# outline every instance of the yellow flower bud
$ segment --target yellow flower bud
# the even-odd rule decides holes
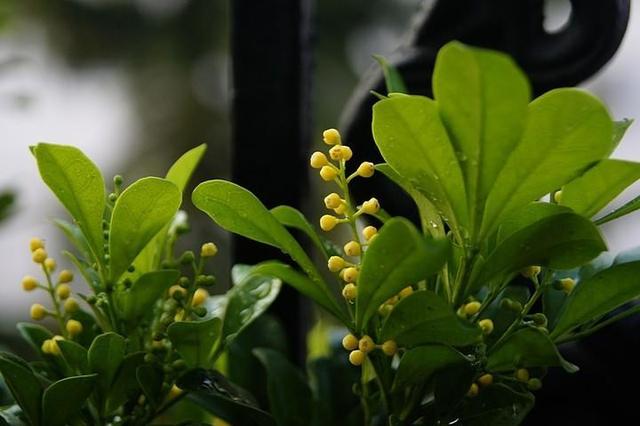
[[[386,340],[382,345],[382,350],[384,354],[388,356],[392,356],[395,355],[398,349],[397,343],[393,340]]]
[[[71,293],[71,289],[69,285],[67,284],[59,284],[56,288],[56,293],[57,297],[61,300],[65,300],[69,297]]]
[[[328,269],[332,272],[338,272],[344,268],[346,263],[344,259],[342,257],[336,256],[331,256],[328,260]]]
[[[380,315],[385,317],[390,314],[393,309],[393,305],[388,303],[384,303],[378,308],[378,312]]]
[[[328,231],[326,232],[333,230],[338,223],[338,219],[334,216],[330,215],[323,215],[320,219],[320,228],[324,231]]]
[[[481,307],[481,303],[477,301],[473,301],[465,305],[464,309],[464,313],[468,316],[470,316],[474,315],[479,312],[479,311]]]
[[[403,299],[412,294],[414,290],[413,289],[411,286],[408,286],[404,288],[398,293],[399,299]]]
[[[362,365],[366,357],[366,354],[361,351],[356,349],[349,353],[349,361],[352,365],[357,366],[358,366]]]
[[[335,209],[342,205],[342,200],[340,196],[336,193],[332,193],[328,195],[324,198],[324,200],[325,206],[329,209]]]
[[[516,370],[514,375],[517,380],[524,383],[528,382],[530,378],[530,375],[528,370],[524,368],[521,368]]]
[[[314,168],[318,169],[324,166],[328,165],[328,160],[325,154],[321,152],[317,151],[311,155],[310,160],[310,164],[312,168]]]
[[[476,383],[472,383],[467,393],[467,396],[471,398],[473,398],[477,396],[479,392],[479,388],[477,384]]]
[[[533,278],[537,276],[541,271],[541,267],[539,266],[530,266],[521,270],[521,275],[522,275],[527,278]]]
[[[45,267],[48,272],[53,272],[56,268],[56,261],[52,258],[47,258],[46,260],[45,258],[44,265]]]
[[[363,203],[361,208],[362,212],[369,214],[376,214],[380,209],[380,205],[377,199],[375,198],[371,198],[370,200],[366,201]]]
[[[575,286],[576,282],[574,279],[570,278],[564,278],[560,280],[560,282],[562,287],[562,291],[569,295]]]
[[[43,353],[51,355],[60,355],[61,353],[60,349],[57,343],[54,339],[46,339],[42,344],[41,349]]]
[[[320,171],[320,175],[323,180],[328,182],[333,180],[337,177],[338,173],[338,172],[334,167],[328,166],[323,166]]]
[[[167,397],[170,401],[171,400],[177,397],[183,393],[183,390],[178,387],[178,386],[174,384],[171,388]]]
[[[217,254],[218,250],[217,246],[212,242],[207,242],[201,246],[201,257],[213,257]]]
[[[45,248],[39,248],[34,251],[33,250],[32,259],[35,263],[39,263],[42,264],[47,258],[47,252],[43,249]]]
[[[362,230],[362,234],[365,239],[365,240],[369,241],[372,237],[376,235],[378,231],[376,227],[372,226],[367,226]]]
[[[483,334],[487,335],[491,334],[494,328],[493,320],[489,319],[483,319],[478,322],[478,325],[481,327]]]
[[[338,130],[333,128],[332,128],[325,130],[322,135],[324,143],[328,145],[337,145],[341,144],[341,138],[340,134]]]
[[[79,306],[77,301],[76,300],[72,298],[68,298],[64,303],[63,308],[64,306],[64,311],[68,313],[73,313],[78,311],[79,310]]]
[[[374,350],[376,346],[374,342],[370,336],[366,335],[359,340],[358,348],[361,351],[366,354]]]
[[[562,191],[556,191],[554,194],[554,201],[557,203],[561,203],[562,201]]]
[[[329,154],[331,158],[336,161],[343,160],[348,161],[352,156],[352,151],[350,147],[341,145],[336,145],[329,150]]]
[[[359,340],[352,334],[346,334],[342,340],[342,344],[345,349],[350,351],[354,350],[358,348]]]
[[[79,334],[83,331],[83,328],[82,323],[76,320],[71,319],[67,321],[66,325],[66,329],[69,334],[69,336],[73,337]]]
[[[486,373],[478,378],[477,381],[480,385],[485,387],[491,385],[493,382],[493,378],[492,374]]]
[[[43,305],[36,303],[31,306],[30,311],[31,318],[34,320],[41,320],[45,318],[46,314],[47,314],[46,309]]]
[[[198,288],[194,293],[192,300],[192,306],[196,307],[201,305],[205,302],[209,295],[207,291],[206,290],[202,288]]]
[[[175,292],[179,292],[183,294],[184,297],[186,294],[186,290],[180,286],[178,285],[174,285],[170,287],[168,291],[170,297],[174,297]]]
[[[44,249],[44,243],[42,239],[35,237],[31,239],[29,243],[30,247],[30,251],[33,252],[37,250],[38,249]]]
[[[354,267],[350,267],[345,269],[342,275],[342,279],[348,283],[355,283],[357,279],[359,274],[358,270]]]
[[[360,256],[361,252],[361,248],[360,244],[355,241],[351,241],[347,243],[346,243],[344,247],[344,251],[346,255],[351,256]]]
[[[31,276],[25,276],[22,280],[21,284],[24,291],[31,291],[37,288],[39,284],[36,278],[35,278]]]
[[[73,273],[69,270],[65,270],[67,269],[61,271],[58,277],[58,282],[61,283],[69,283],[73,281]]]
[[[357,296],[357,288],[355,284],[351,283],[349,283],[343,288],[342,293],[343,297],[348,301],[351,302],[355,301],[355,300]]]
[[[336,214],[340,215],[344,215],[347,211],[347,205],[343,203],[339,206],[337,208],[333,209]]]
[[[358,176],[366,178],[373,176],[375,169],[374,164],[370,162],[364,162],[362,163],[361,163],[356,172]]]

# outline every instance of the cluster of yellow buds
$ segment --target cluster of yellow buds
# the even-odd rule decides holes
[[[63,336],[57,335],[52,338],[44,341],[41,346],[41,349],[43,353],[56,356],[60,356],[61,352],[60,348],[57,342],[63,340],[65,340]]]
[[[326,209],[332,210],[334,214],[325,214],[320,219],[320,228],[327,232],[331,231],[339,224],[346,223],[350,225],[353,233],[353,238],[344,245],[343,249],[346,256],[354,258],[361,257],[364,247],[372,241],[377,234],[377,228],[369,225],[362,230],[363,241],[357,233],[356,219],[363,214],[374,215],[380,210],[380,203],[376,198],[372,198],[362,203],[360,207],[355,206],[352,201],[348,186],[351,180],[357,177],[367,178],[373,176],[375,168],[372,162],[362,162],[355,171],[347,177],[346,170],[346,162],[352,158],[354,152],[347,146],[342,144],[341,134],[335,129],[328,129],[323,132],[323,142],[331,147],[328,152],[329,158],[323,152],[317,151],[312,154],[310,160],[311,167],[318,169],[322,179],[328,182],[333,181],[337,184],[343,195],[333,192],[329,194],[323,199]],[[357,295],[357,280],[359,272],[359,262],[352,263],[339,256],[333,256],[328,263],[329,270],[338,274],[345,282],[342,294],[348,302],[353,303]]]
[[[398,349],[397,343],[393,340],[388,340],[380,344],[376,344],[370,336],[366,335],[359,339],[351,333],[345,335],[342,341],[343,347],[348,351],[350,351],[349,358],[350,363],[356,366],[362,365],[368,353],[369,353],[376,349],[380,349],[386,355],[391,357],[397,353]]]
[[[399,293],[393,296],[380,305],[378,309],[378,313],[382,316],[385,317],[389,315],[397,303],[401,300],[412,294],[413,294],[414,290],[412,286],[408,286],[403,288]]]
[[[457,314],[460,318],[473,320],[472,316],[473,317],[478,315],[481,312],[482,304],[478,301],[473,300],[469,302],[461,305],[457,310]],[[488,318],[484,318],[476,322],[481,329],[484,336],[488,335],[492,333],[494,329],[494,324],[492,320]]]
[[[54,311],[49,311],[42,304],[36,303],[31,306],[30,311],[31,318],[38,321],[50,316],[56,318],[60,325],[61,331],[69,337],[74,337],[81,333],[83,328],[82,323],[74,319],[70,319],[70,315],[79,310],[78,302],[72,297],[70,284],[74,277],[72,272],[68,270],[61,270],[55,283],[52,276],[57,266],[53,258],[48,257],[43,240],[38,238],[32,238],[29,244],[33,261],[41,266],[44,275],[46,279],[46,285],[41,284],[34,276],[25,276],[20,284],[25,291],[32,291],[39,288],[48,292],[52,300]],[[58,350],[55,341],[50,339],[43,344],[44,353],[56,354]]]
[[[494,378],[492,374],[488,373],[484,373],[477,378],[474,383],[471,384],[467,394],[468,397],[472,398],[478,395],[482,387],[487,387],[493,384]]]

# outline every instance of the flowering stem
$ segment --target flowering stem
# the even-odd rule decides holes
[[[46,289],[50,296],[52,300],[55,311],[55,316],[59,324],[60,330],[62,335],[66,338],[68,337],[64,324],[64,320],[60,306],[58,301],[55,295],[55,290],[51,278],[51,276],[45,265],[41,265],[47,281],[47,287]]]

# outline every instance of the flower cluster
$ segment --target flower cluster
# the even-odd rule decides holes
[[[388,340],[380,344],[376,344],[370,336],[366,335],[359,339],[352,334],[347,334],[342,341],[342,345],[346,350],[350,351],[349,358],[350,363],[357,366],[362,365],[368,353],[369,353],[376,349],[380,349],[386,356],[393,356],[397,353],[398,349],[397,343],[393,340]]]

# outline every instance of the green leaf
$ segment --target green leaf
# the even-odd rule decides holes
[[[601,161],[578,178],[570,182],[562,188],[562,195],[560,204],[568,206],[578,213],[588,217],[592,217],[629,186],[640,179],[640,163],[611,159],[606,159]]]
[[[204,321],[175,322],[169,326],[167,333],[174,347],[188,366],[208,368],[212,366],[213,362],[212,357],[219,343],[221,333],[222,321],[215,317]]]
[[[13,207],[15,203],[15,195],[10,192],[2,192],[0,195],[0,221],[2,221],[8,217],[11,212]]]
[[[484,387],[477,397],[470,399],[458,416],[460,423],[466,426],[509,426],[518,425],[522,423],[529,412],[533,408],[535,399],[532,393],[517,391],[502,383],[497,383],[485,388]]]
[[[60,201],[79,226],[89,243],[95,258],[99,262],[103,260],[104,247],[102,223],[105,206],[105,187],[103,178],[97,166],[77,148],[69,146],[40,143],[35,147],[35,155],[40,173],[43,180]]]
[[[107,398],[107,412],[110,413],[116,410],[123,405],[129,400],[137,395],[141,390],[136,377],[137,368],[144,363],[144,358],[145,352],[136,352],[126,356],[122,362],[115,377]]]
[[[571,212],[549,215],[528,225],[506,237],[488,256],[480,272],[475,275],[470,286],[471,290],[490,281],[495,285],[501,284],[512,274],[527,266],[536,265],[548,266],[553,269],[568,269],[581,265],[598,256],[601,252],[606,250],[606,246],[598,230],[592,222],[586,218]]]
[[[613,145],[611,153],[618,146],[625,134],[629,127],[633,124],[634,120],[626,118],[620,121],[613,121]]]
[[[92,392],[95,384],[96,374],[68,377],[51,384],[44,392],[42,406],[43,418],[46,419],[47,426],[63,426],[68,424],[81,410],[86,400]]]
[[[463,176],[458,159],[439,115],[437,104],[429,98],[418,96],[399,96],[378,101],[373,108],[373,119],[372,128],[375,141],[385,161],[396,171],[427,197],[436,207],[456,233],[460,227],[466,227],[468,220],[466,193]]]
[[[448,240],[426,240],[407,219],[400,218],[394,218],[385,223],[365,253],[357,282],[358,290],[356,302],[356,328],[361,331],[367,324],[369,320],[377,311],[380,305],[405,287],[416,283],[438,272],[445,263],[450,249]]]
[[[451,305],[431,291],[425,290],[419,290],[401,300],[390,313],[383,325],[380,335],[381,341],[394,339],[400,347],[414,347],[427,344],[436,343],[454,346],[464,346],[476,343],[481,334],[480,328],[460,319],[454,312]]]
[[[20,334],[23,338],[35,351],[39,356],[41,353],[41,346],[45,340],[53,338],[53,334],[49,330],[44,327],[37,324],[28,323],[24,322],[17,323],[17,328]]]
[[[640,260],[628,263],[618,264],[602,271],[587,279],[580,281],[571,293],[566,302],[556,325],[551,334],[551,338],[555,340],[578,326],[597,319],[618,307],[640,296]]]
[[[420,216],[422,231],[426,234],[427,232],[435,238],[444,238],[445,234],[445,229],[440,216],[436,208],[423,193],[415,189],[409,181],[401,176],[387,164],[379,164],[375,166],[377,170],[384,174],[386,177],[399,186],[412,198],[416,205]]]
[[[408,93],[406,86],[402,77],[396,68],[392,65],[388,63],[386,59],[382,56],[378,55],[373,55],[373,57],[379,64],[384,76],[387,92],[388,93]]]
[[[109,332],[100,335],[95,338],[88,351],[88,361],[90,370],[98,375],[96,382],[97,393],[100,401],[103,401],[108,393],[117,371],[125,355],[125,339],[121,336],[113,332]]]
[[[267,385],[271,412],[279,426],[306,426],[310,424],[313,415],[311,391],[303,374],[280,353],[271,349],[260,348],[252,351],[263,364],[267,373]]]
[[[142,364],[136,368],[136,379],[145,396],[149,401],[152,407],[157,408],[162,401],[162,394],[163,374],[161,370],[149,364]]]
[[[113,280],[117,280],[129,267],[140,252],[147,244],[173,217],[177,211],[181,202],[181,194],[175,184],[163,179],[152,177],[147,177],[137,181],[125,189],[118,198],[113,209],[111,220],[109,245],[110,263],[110,275]]]
[[[496,342],[508,328],[518,317],[518,313],[513,310],[503,308],[501,304],[503,300],[507,298],[521,303],[523,307],[530,298],[531,294],[526,285],[508,285],[483,312],[482,317],[491,319],[494,325],[493,332],[489,335],[484,337],[485,344],[490,345]]]
[[[271,415],[258,407],[253,397],[245,390],[230,382],[219,372],[212,370],[195,369],[189,371],[178,379],[177,386],[189,393],[187,397],[216,416],[231,424],[244,425],[275,426],[276,424]]]
[[[577,367],[563,359],[558,350],[547,334],[535,327],[527,327],[517,331],[509,336],[498,345],[490,350],[486,367],[490,371],[500,372],[514,370],[519,367],[529,368],[558,366],[562,367],[568,372],[572,373],[578,371]]]
[[[594,221],[594,224],[601,225],[624,216],[634,212],[640,208],[640,195],[626,203],[622,206],[609,213],[602,217]]]
[[[30,424],[39,426],[41,417],[41,410],[40,403],[43,391],[40,383],[31,369],[24,365],[17,363],[3,353],[0,356],[0,370],[5,382],[16,402],[22,409]]]
[[[205,153],[207,148],[207,144],[201,144],[183,154],[171,167],[167,173],[166,178],[169,181],[175,184],[181,192],[184,192],[190,179]]]
[[[509,56],[498,52],[469,47],[457,42],[450,42],[439,50],[433,74],[433,89],[441,117],[460,160],[467,190],[468,203],[471,213],[470,233],[474,235],[481,219],[486,199],[507,159],[519,142],[525,125],[530,94],[530,88],[526,76]]]
[[[88,353],[86,349],[77,343],[69,340],[60,340],[56,342],[63,356],[68,365],[74,370],[76,374],[82,375],[89,372],[88,359]]]
[[[229,231],[245,237],[280,249],[289,255],[328,297],[331,298],[331,293],[311,260],[294,238],[260,201],[257,197],[247,190],[233,183],[221,180],[212,180],[200,184],[193,192],[192,200],[196,207],[206,213],[220,226]]]
[[[289,206],[281,205],[270,210],[274,217],[283,225],[287,227],[296,229],[304,233],[324,255],[327,259],[329,256],[321,239],[313,227],[299,210]]]
[[[432,376],[437,371],[455,364],[468,363],[468,359],[462,354],[456,350],[450,347],[442,345],[426,345],[416,347],[405,352],[400,361],[396,374],[392,389],[394,391],[402,391],[402,387],[415,384],[426,383]]]
[[[481,236],[489,235],[505,217],[515,210],[561,187],[578,176],[588,167],[607,156],[611,149],[613,125],[606,108],[598,99],[587,93],[576,89],[563,88],[550,91],[530,103],[526,125],[522,139],[510,156],[493,184],[493,188],[488,197],[483,220]]]
[[[117,304],[122,314],[123,319],[135,322],[145,316],[150,314],[155,303],[168,288],[177,281],[180,275],[179,271],[175,270],[160,270],[146,273],[139,277],[132,285],[130,289],[119,289],[115,295]]]
[[[222,338],[224,343],[227,344],[239,333],[260,315],[266,311],[276,298],[280,291],[281,285],[281,279],[266,275],[257,274],[253,269],[243,280],[232,288],[227,294],[227,302],[222,327]]]
[[[80,253],[82,257],[86,260],[92,259],[91,249],[88,242],[81,229],[76,225],[63,220],[58,219],[54,219],[54,223],[64,234],[67,239]]]
[[[302,294],[316,302],[319,305],[331,313],[345,324],[351,323],[344,309],[340,307],[332,296],[328,296],[324,290],[317,283],[288,265],[274,261],[260,263],[254,267],[254,272],[261,275],[277,277],[287,284],[294,288]]]

